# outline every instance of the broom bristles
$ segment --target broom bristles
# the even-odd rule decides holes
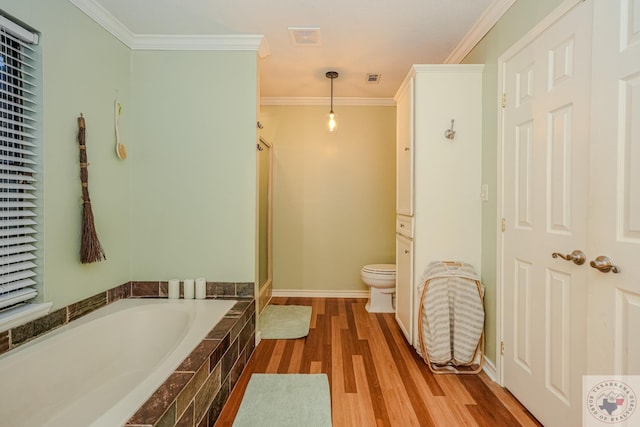
[[[81,246],[81,251],[80,256],[82,264],[97,262],[107,259],[99,241],[95,227],[93,214],[90,202],[83,203],[82,223]]]

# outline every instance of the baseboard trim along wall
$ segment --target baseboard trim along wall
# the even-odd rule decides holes
[[[492,381],[497,382],[496,368],[493,362],[485,356],[483,368],[483,370]]]
[[[321,298],[369,298],[369,292],[365,290],[313,290],[291,289],[273,289],[272,293],[272,297],[307,297],[314,298],[312,297]]]

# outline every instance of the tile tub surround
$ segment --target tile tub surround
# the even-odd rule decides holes
[[[255,347],[255,303],[253,299],[254,283],[207,282],[207,298],[229,298],[239,300],[234,306],[181,365],[140,409],[131,420],[137,422],[126,426],[212,426]],[[60,309],[28,323],[0,333],[0,354],[5,353],[37,337],[108,304],[123,298],[140,297],[167,297],[168,282],[129,282]]]
[[[0,355],[17,347],[41,335],[68,323],[99,308],[123,298],[138,297],[151,297],[160,298],[168,296],[168,282],[156,281],[133,281],[118,286],[52,312],[42,317],[0,333]],[[233,299],[252,299],[254,295],[254,283],[218,282],[207,282],[207,298],[229,297]]]
[[[131,418],[125,427],[173,426],[187,427],[213,426],[223,406],[236,383],[255,347],[255,300],[238,301],[234,306],[166,381]]]

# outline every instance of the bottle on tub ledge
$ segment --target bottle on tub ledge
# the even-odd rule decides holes
[[[183,282],[183,298],[186,299],[194,299],[195,292],[194,285],[194,279],[185,279]]]
[[[170,279],[168,282],[168,298],[171,299],[178,299],[180,296],[180,281],[177,279]]]
[[[206,279],[202,277],[195,279],[195,298],[198,299],[206,299]]]

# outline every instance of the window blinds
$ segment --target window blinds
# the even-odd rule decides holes
[[[11,310],[24,310],[24,304],[38,295],[34,288],[36,272],[37,215],[35,211],[37,199],[36,156],[36,79],[38,63],[34,43],[37,43],[37,35],[0,15],[0,312],[3,318]]]

